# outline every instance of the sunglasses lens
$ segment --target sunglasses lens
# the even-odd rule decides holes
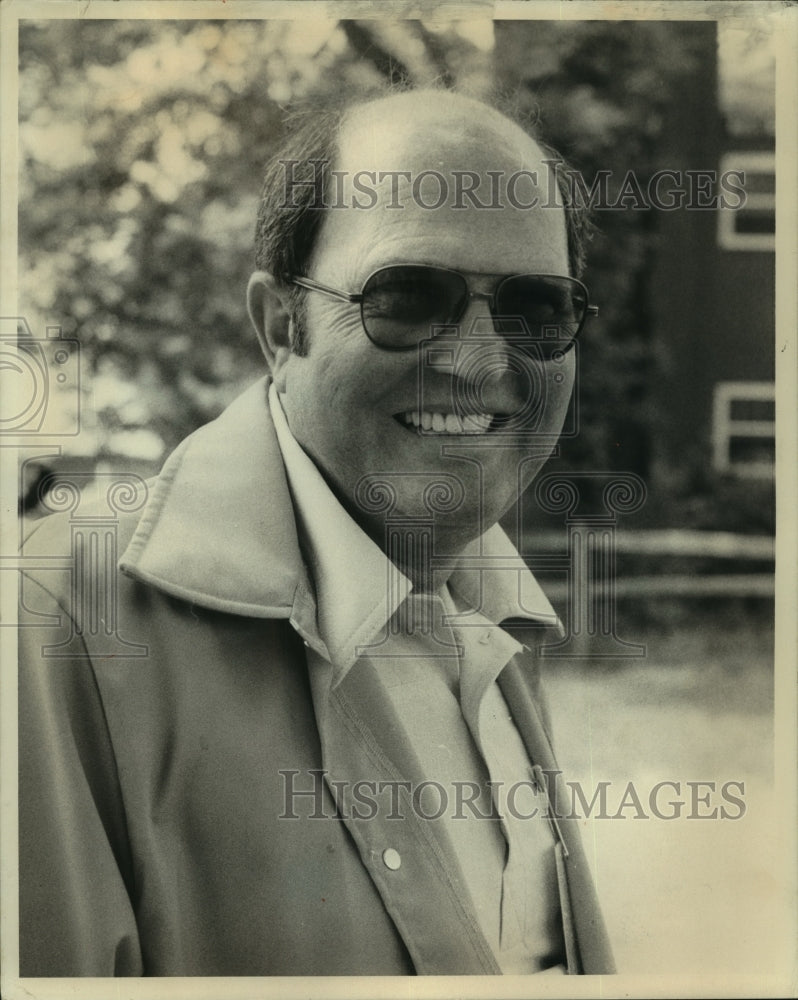
[[[568,342],[575,336],[585,315],[587,304],[585,289],[577,282],[567,277],[523,275],[506,278],[499,287],[496,298],[497,318],[507,319],[518,318],[524,321],[528,333],[534,340]]]
[[[363,324],[370,338],[381,346],[400,349],[413,346],[432,335],[431,327],[455,323],[464,310],[469,295],[465,278],[457,273],[425,266],[402,265],[384,268],[370,276],[363,289],[362,312]]]
[[[465,277],[457,272],[425,265],[398,265],[383,268],[369,277],[362,291],[362,317],[365,330],[374,343],[389,349],[404,350],[415,346],[435,333],[434,327],[455,325],[465,312],[469,299],[468,283]],[[562,276],[513,275],[500,282],[496,292],[493,319],[495,329],[513,339],[530,338],[547,354],[559,350],[568,350],[586,314],[588,293],[577,280]]]

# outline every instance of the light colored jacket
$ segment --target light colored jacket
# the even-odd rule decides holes
[[[286,799],[288,783],[308,791],[311,774],[368,774],[379,780],[419,782],[424,778],[372,673],[355,669],[336,689],[318,679],[302,637],[313,630],[314,594],[300,552],[289,492],[261,381],[216,420],[187,439],[167,461],[143,508],[126,513],[78,509],[37,522],[22,551],[36,568],[23,574],[20,640],[20,925],[22,976],[200,975],[485,974],[500,971],[481,931],[452,853],[435,825],[407,810],[400,821],[381,814],[369,821],[339,817],[325,782],[312,785],[318,794]],[[613,972],[612,960],[576,824],[561,819],[560,886],[571,972]],[[531,758],[546,771],[556,770],[534,661],[507,666],[499,681]],[[120,505],[137,508],[141,500],[123,493]]]

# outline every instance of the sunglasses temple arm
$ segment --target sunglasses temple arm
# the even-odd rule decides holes
[[[308,278],[297,276],[292,276],[289,280],[291,283],[309,290],[314,291],[352,303],[358,303],[362,301],[362,295],[348,293],[325,285]]]

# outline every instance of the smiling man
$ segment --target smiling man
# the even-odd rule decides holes
[[[545,462],[561,429],[574,380],[573,353],[550,365],[537,364],[493,329],[494,293],[507,299],[503,315],[539,326],[540,297],[580,296],[579,287],[528,285],[504,288],[501,280],[511,275],[569,275],[569,254],[564,210],[552,201],[551,161],[517,125],[480,105],[449,93],[407,93],[371,103],[350,114],[340,132],[335,174],[335,200],[324,216],[311,250],[298,261],[270,253],[270,224],[286,171],[275,170],[272,197],[260,222],[260,255],[265,265],[250,281],[250,306],[291,431],[343,504],[351,509],[360,477],[396,472],[397,514],[421,514],[414,475],[445,469],[457,475],[464,487],[463,505],[436,525],[436,552],[456,552],[502,516]],[[432,354],[420,397],[419,342],[436,328],[457,325],[461,336],[454,370],[444,354],[438,366]],[[499,420],[524,414],[530,395],[546,404],[534,427],[536,461],[530,461],[530,434],[503,435],[500,448],[491,433]],[[277,321],[280,301],[289,315],[297,283],[302,291],[303,356],[292,350],[286,323]],[[467,201],[457,180],[467,174],[484,179],[482,198],[491,184],[495,202]],[[442,444],[466,435],[474,463],[448,461]],[[361,509],[351,511],[368,533],[381,544],[384,524]],[[367,293],[359,308],[339,293]],[[275,273],[275,265],[304,271],[303,275]],[[368,198],[358,196],[366,180],[373,181]],[[308,277],[328,290],[304,286]]]
[[[248,305],[271,372],[213,423],[195,433],[168,459],[141,512],[118,519],[119,573],[111,573],[118,629],[131,655],[102,655],[102,634],[66,579],[61,591],[48,572],[24,579],[20,685],[22,975],[285,975],[611,972],[612,961],[576,828],[550,808],[558,780],[531,637],[559,627],[555,613],[499,523],[553,451],[575,381],[573,342],[590,312],[586,289],[575,279],[577,229],[551,197],[551,166],[541,148],[514,123],[481,103],[451,93],[411,91],[355,106],[340,117],[304,125],[269,168],[258,222],[256,271],[249,282]],[[56,517],[37,522],[25,554],[64,554],[64,524]]]

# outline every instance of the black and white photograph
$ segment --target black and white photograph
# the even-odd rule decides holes
[[[796,728],[798,420],[798,15],[789,2],[281,2],[242,0],[2,0],[0,375],[2,742],[0,853],[2,993],[8,1000],[98,997],[794,997],[798,988]]]

